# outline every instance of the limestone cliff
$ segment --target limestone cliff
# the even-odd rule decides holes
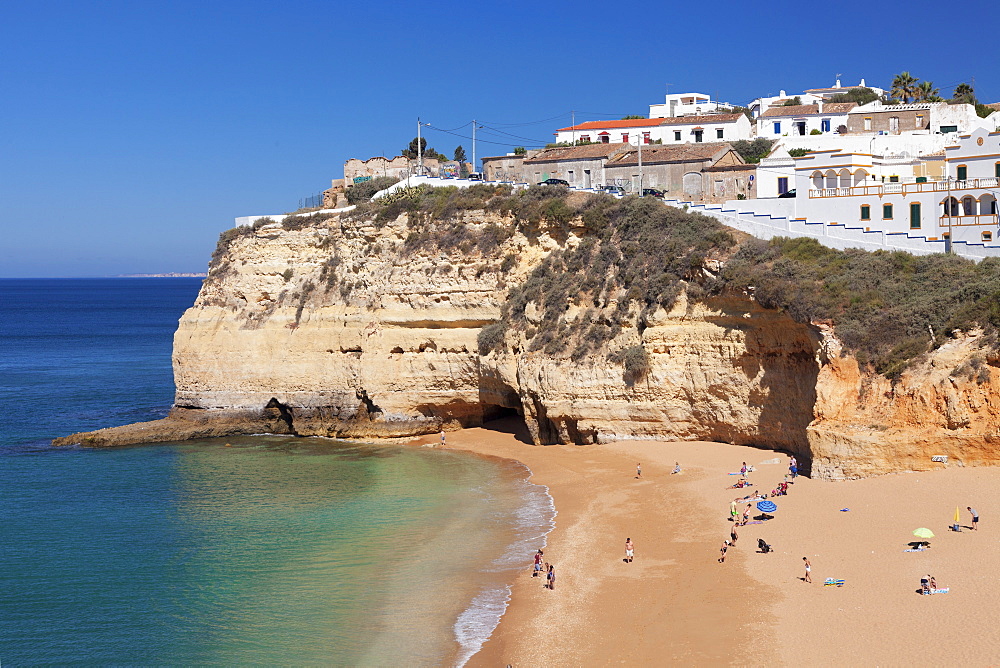
[[[835,478],[931,467],[930,455],[945,454],[953,463],[992,464],[1000,411],[991,359],[980,359],[975,335],[961,337],[937,349],[895,383],[863,371],[852,357],[843,355],[831,326],[800,324],[781,312],[763,308],[748,294],[730,291],[689,301],[686,295],[641,317],[629,310],[606,342],[581,358],[533,350],[523,330],[506,331],[505,345],[481,355],[476,340],[484,327],[499,320],[509,288],[519,284],[546,255],[577,246],[586,233],[578,224],[519,226],[502,214],[467,210],[446,223],[403,212],[393,219],[343,215],[318,221],[266,225],[235,236],[218,251],[198,299],[181,320],[174,339],[175,409],[168,421],[68,437],[60,442],[116,443],[262,431],[363,438],[409,436],[480,423],[497,415],[522,414],[536,443],[595,443],[628,438],[692,439],[750,444],[797,453],[821,477]],[[640,347],[647,362],[641,373],[630,375],[615,351]],[[527,319],[539,319],[539,310],[529,305]]]

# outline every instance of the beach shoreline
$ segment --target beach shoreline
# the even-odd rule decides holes
[[[447,448],[516,460],[530,469],[532,483],[547,486],[556,508],[555,528],[548,534],[544,560],[557,566],[557,587],[548,592],[526,565],[511,586],[510,603],[490,638],[468,662],[468,666],[609,664],[750,665],[889,665],[919,661],[925,665],[991,665],[1000,615],[992,606],[998,587],[992,574],[1000,568],[1000,551],[988,530],[949,532],[957,506],[964,526],[970,526],[969,504],[985,517],[1000,516],[1000,502],[994,500],[1000,468],[956,468],[835,482],[795,478],[788,495],[775,498],[775,520],[743,526],[724,563],[718,563],[719,550],[732,525],[728,520],[730,500],[756,490],[769,494],[787,472],[788,456],[774,451],[719,443],[630,441],[584,446],[532,446],[510,430],[489,426],[447,433]],[[907,551],[915,527],[933,529],[932,549],[915,553]],[[757,468],[750,477],[757,487],[729,489],[743,460]],[[948,595],[919,596],[920,578],[932,574]],[[623,563],[626,537],[635,543],[635,562]],[[812,584],[803,582],[803,556],[813,563]],[[757,551],[758,537],[775,548],[769,555]],[[846,581],[842,587],[823,585],[827,577]],[[436,437],[424,437],[414,443],[438,446]],[[675,460],[681,462],[682,474],[671,474]],[[636,479],[637,464],[642,463],[642,479]]]

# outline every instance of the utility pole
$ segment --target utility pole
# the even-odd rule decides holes
[[[643,180],[642,175],[642,151],[643,137],[641,130],[637,133],[638,139],[638,193],[641,198],[643,195],[643,189],[642,184]]]
[[[476,173],[476,139],[477,121],[473,118],[472,125],[472,171]]]
[[[571,129],[572,145],[575,146],[576,139],[575,138],[575,111],[571,109]]]
[[[418,175],[423,175],[422,147],[421,136],[421,124],[420,117],[418,117],[417,128],[417,135],[418,157]]]

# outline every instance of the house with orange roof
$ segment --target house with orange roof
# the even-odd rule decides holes
[[[672,144],[702,143],[748,139],[752,136],[752,126],[748,118],[742,113],[722,113],[694,116],[606,121],[591,121],[560,129],[556,133],[556,143],[631,143],[637,146],[639,142],[645,145],[660,143]]]

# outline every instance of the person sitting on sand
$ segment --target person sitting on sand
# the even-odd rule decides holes
[[[925,576],[927,577],[922,577],[920,581],[921,589],[920,593],[923,595],[927,595],[931,593],[930,580],[930,576]]]
[[[744,479],[740,478],[736,483],[731,486],[731,488],[735,488],[738,489],[743,488],[747,485],[746,484]]]
[[[672,474],[677,474],[681,472],[681,468],[679,464],[679,462],[675,462],[675,466],[672,472]]]
[[[934,593],[938,588],[935,578],[931,575],[928,575],[928,585],[931,593]]]

